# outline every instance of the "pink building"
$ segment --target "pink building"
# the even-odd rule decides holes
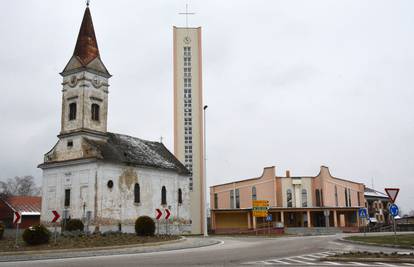
[[[211,219],[211,227],[214,232],[242,232],[266,227],[270,224],[274,227],[333,227],[351,230],[356,230],[359,225],[358,209],[365,205],[364,192],[364,184],[334,177],[330,173],[328,167],[322,166],[318,175],[314,176],[303,176],[293,177],[288,170],[285,177],[276,176],[276,167],[264,167],[263,174],[259,177],[217,185],[210,187]],[[264,222],[264,218],[253,217],[252,206],[252,200],[266,200],[270,203],[268,213],[272,215],[271,223]]]

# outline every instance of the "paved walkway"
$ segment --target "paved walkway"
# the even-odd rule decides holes
[[[212,238],[190,237],[186,237],[183,241],[177,242],[158,245],[154,245],[148,244],[147,246],[127,247],[129,248],[102,249],[90,251],[73,251],[75,252],[67,251],[61,252],[55,251],[51,251],[47,253],[42,254],[38,253],[34,254],[24,254],[24,252],[19,255],[9,255],[5,256],[0,254],[0,262],[17,261],[29,261],[34,260],[55,259],[70,258],[85,257],[98,256],[111,255],[134,254],[153,252],[167,251],[203,247],[221,243],[216,239]]]

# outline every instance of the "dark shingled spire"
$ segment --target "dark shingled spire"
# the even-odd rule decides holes
[[[85,10],[82,22],[73,55],[79,59],[83,65],[87,65],[89,63],[94,59],[99,56],[99,51],[94,29],[90,11],[88,5]]]

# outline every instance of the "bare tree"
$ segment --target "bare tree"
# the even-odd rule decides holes
[[[40,187],[39,187],[35,184],[34,179],[32,176],[28,175],[26,176],[20,177],[16,176],[14,179],[10,178],[9,178],[6,182],[0,181],[0,196],[6,197],[9,196],[35,196],[40,195]]]

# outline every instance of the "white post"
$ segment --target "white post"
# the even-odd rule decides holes
[[[204,188],[203,189],[203,198],[204,218],[204,237],[206,237],[208,236],[207,215],[207,210],[206,199],[207,193],[206,174],[207,174],[206,169],[207,168],[206,163],[206,110],[208,107],[206,104],[203,108],[204,114],[203,123],[204,121],[204,134],[203,138],[204,144],[204,167],[203,184]]]

